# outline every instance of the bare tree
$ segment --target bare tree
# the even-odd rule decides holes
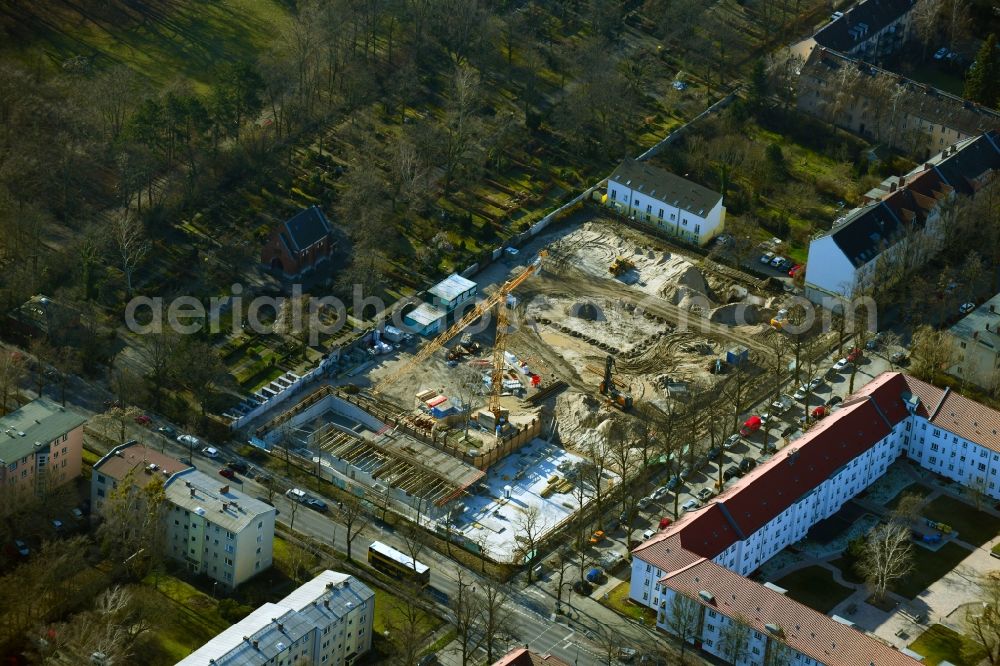
[[[681,664],[685,663],[684,657],[689,641],[695,636],[698,629],[698,622],[701,612],[701,606],[691,599],[675,591],[667,609],[666,626],[676,639],[680,649],[679,659]]]
[[[411,558],[414,571],[416,574],[417,563],[421,554],[427,546],[427,538],[425,532],[419,525],[407,522],[402,529],[399,530],[399,534],[403,541],[405,552]]]
[[[498,582],[489,578],[484,578],[480,585],[479,595],[481,599],[483,614],[483,640],[487,655],[487,663],[494,663],[494,653],[502,638],[511,634],[513,626],[513,614],[512,605],[506,593]]]
[[[352,561],[352,544],[368,523],[368,514],[360,498],[355,495],[350,487],[347,490],[346,498],[338,502],[339,516],[346,530],[346,554],[348,561]]]
[[[141,221],[129,214],[123,214],[115,219],[111,226],[112,239],[120,261],[121,267],[125,277],[127,293],[130,297],[133,290],[132,277],[135,270],[150,250],[150,242],[146,239]]]
[[[744,618],[740,615],[736,615],[725,622],[721,627],[719,643],[723,655],[726,660],[735,664],[740,662],[749,656],[749,642],[751,631]]]
[[[941,20],[942,0],[917,0],[911,11],[912,28],[921,44],[924,58],[926,58],[929,47],[933,44],[941,26]]]
[[[943,333],[924,324],[915,330],[911,338],[911,350],[914,363],[912,370],[916,375],[933,384],[940,374],[950,365],[952,357],[952,347],[945,338]]]
[[[163,478],[159,474],[147,479],[137,479],[131,470],[107,496],[103,510],[103,521],[98,531],[103,550],[125,577],[139,580],[152,571],[160,562],[165,548],[163,543],[164,537],[163,520],[167,510]]]
[[[871,590],[876,600],[882,600],[892,584],[912,571],[914,567],[910,527],[899,522],[891,521],[879,525],[872,529],[867,536],[860,560],[861,569],[865,572],[866,583]]]
[[[518,557],[523,564],[528,565],[527,572],[527,582],[531,584],[533,575],[530,565],[532,560],[539,555],[537,551],[540,544],[541,538],[548,528],[544,517],[536,505],[525,508],[521,508],[518,517],[515,521],[515,547]]]
[[[993,666],[1000,664],[1000,578],[995,571],[980,577],[978,599],[980,606],[967,609],[966,614],[967,633],[975,644],[974,654],[966,654],[966,649],[962,650],[969,663],[977,663],[984,658]]]
[[[386,621],[386,629],[393,647],[394,658],[392,663],[402,666],[415,666],[422,648],[422,641],[429,629],[429,616],[417,605],[416,600],[419,596],[418,590],[409,590],[394,597],[391,603],[392,608]]]
[[[482,646],[483,636],[482,630],[483,618],[482,598],[475,593],[474,581],[469,580],[463,570],[459,568],[456,582],[457,590],[449,604],[454,617],[454,623],[461,654],[462,666],[469,664],[475,653]]]
[[[10,401],[18,392],[20,382],[24,379],[26,372],[26,364],[22,355],[16,352],[1,351],[0,356],[0,415],[6,414],[8,410],[8,405]]]

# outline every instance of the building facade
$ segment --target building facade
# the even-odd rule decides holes
[[[105,504],[119,485],[127,480],[135,487],[142,488],[155,478],[160,477],[165,483],[173,474],[191,467],[155,449],[133,441],[114,448],[94,465],[91,480],[90,494],[92,511],[92,517],[96,519],[104,514]]]
[[[81,475],[84,417],[45,397],[41,397],[0,418],[0,492],[32,492],[39,495],[70,482]]]
[[[313,206],[300,212],[291,218],[275,226],[262,252],[262,263],[273,271],[278,272],[289,278],[297,277],[313,269],[332,255],[334,246],[332,228],[323,211],[317,206]]]
[[[915,0],[864,0],[843,13],[813,35],[817,44],[871,62],[878,62],[886,56],[898,50],[909,38]]]
[[[657,611],[657,626],[673,633],[688,633],[703,650],[739,666],[761,666],[774,651],[786,652],[791,664],[842,666],[911,665],[918,662],[848,625],[816,612],[784,596],[780,591],[744,578],[782,549],[804,538],[814,524],[833,515],[848,501],[880,477],[894,460],[904,455],[926,468],[1000,499],[1000,413],[946,389],[941,389],[899,373],[884,373],[851,397],[832,414],[702,508],[689,513],[633,551],[630,598]],[[734,660],[724,637],[737,618],[749,641],[749,648]]]
[[[1000,170],[1000,133],[994,130],[956,143],[903,176],[892,176],[866,194],[863,205],[850,211],[834,223],[830,231],[814,237],[810,242],[804,282],[806,297],[815,303],[829,307],[869,290],[874,285],[886,285],[922,265],[936,253],[945,234],[942,213],[955,196],[972,196]]]
[[[353,576],[328,570],[297,589],[279,602],[264,604],[248,616],[224,631],[180,662],[177,666],[248,666],[308,664],[318,666],[345,666],[353,663],[371,649],[375,597],[373,591]]]
[[[704,245],[721,232],[724,226],[725,212],[722,195],[657,167],[631,159],[625,159],[608,178],[606,204],[621,214],[648,225],[664,233],[697,245]]]
[[[169,556],[184,563],[192,572],[203,574],[231,588],[269,568],[272,563],[276,511],[274,507],[232,488],[226,481],[211,477],[190,467],[173,475],[166,482],[165,493],[170,507],[165,516],[166,528],[166,551]]]
[[[952,357],[955,361],[948,369],[949,373],[961,379],[972,383],[988,391],[994,391],[1000,384],[1000,324],[1000,294],[997,294],[961,319],[947,331],[948,338],[952,346]]]

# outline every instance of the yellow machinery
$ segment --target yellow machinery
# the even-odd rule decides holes
[[[609,271],[614,277],[618,277],[635,268],[635,264],[630,259],[618,255],[609,267]]]
[[[382,379],[372,388],[371,393],[376,395],[382,393],[390,385],[441,349],[451,339],[491,309],[496,307],[496,334],[493,354],[489,411],[493,413],[496,424],[500,424],[503,418],[500,401],[503,385],[503,378],[505,367],[504,355],[508,333],[509,322],[507,314],[508,298],[514,290],[541,268],[541,260],[548,254],[543,250],[536,261],[526,267],[523,271],[500,286],[494,294],[478,304],[450,327],[419,350],[410,360]]]

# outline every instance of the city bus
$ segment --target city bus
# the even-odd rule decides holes
[[[404,553],[381,542],[375,541],[370,546],[368,550],[368,562],[374,568],[395,578],[411,580],[422,586],[427,586],[430,581],[430,568],[426,565],[413,559]]]

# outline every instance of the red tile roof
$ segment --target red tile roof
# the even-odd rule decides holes
[[[731,617],[739,617],[752,629],[784,643],[793,649],[822,663],[840,666],[913,666],[918,662],[879,640],[829,618],[777,592],[737,574],[708,560],[702,560],[684,569],[667,574],[659,583],[701,604]],[[768,629],[767,625],[777,625],[781,633],[778,637]],[[710,593],[713,599],[707,600],[700,595],[702,591]]]

